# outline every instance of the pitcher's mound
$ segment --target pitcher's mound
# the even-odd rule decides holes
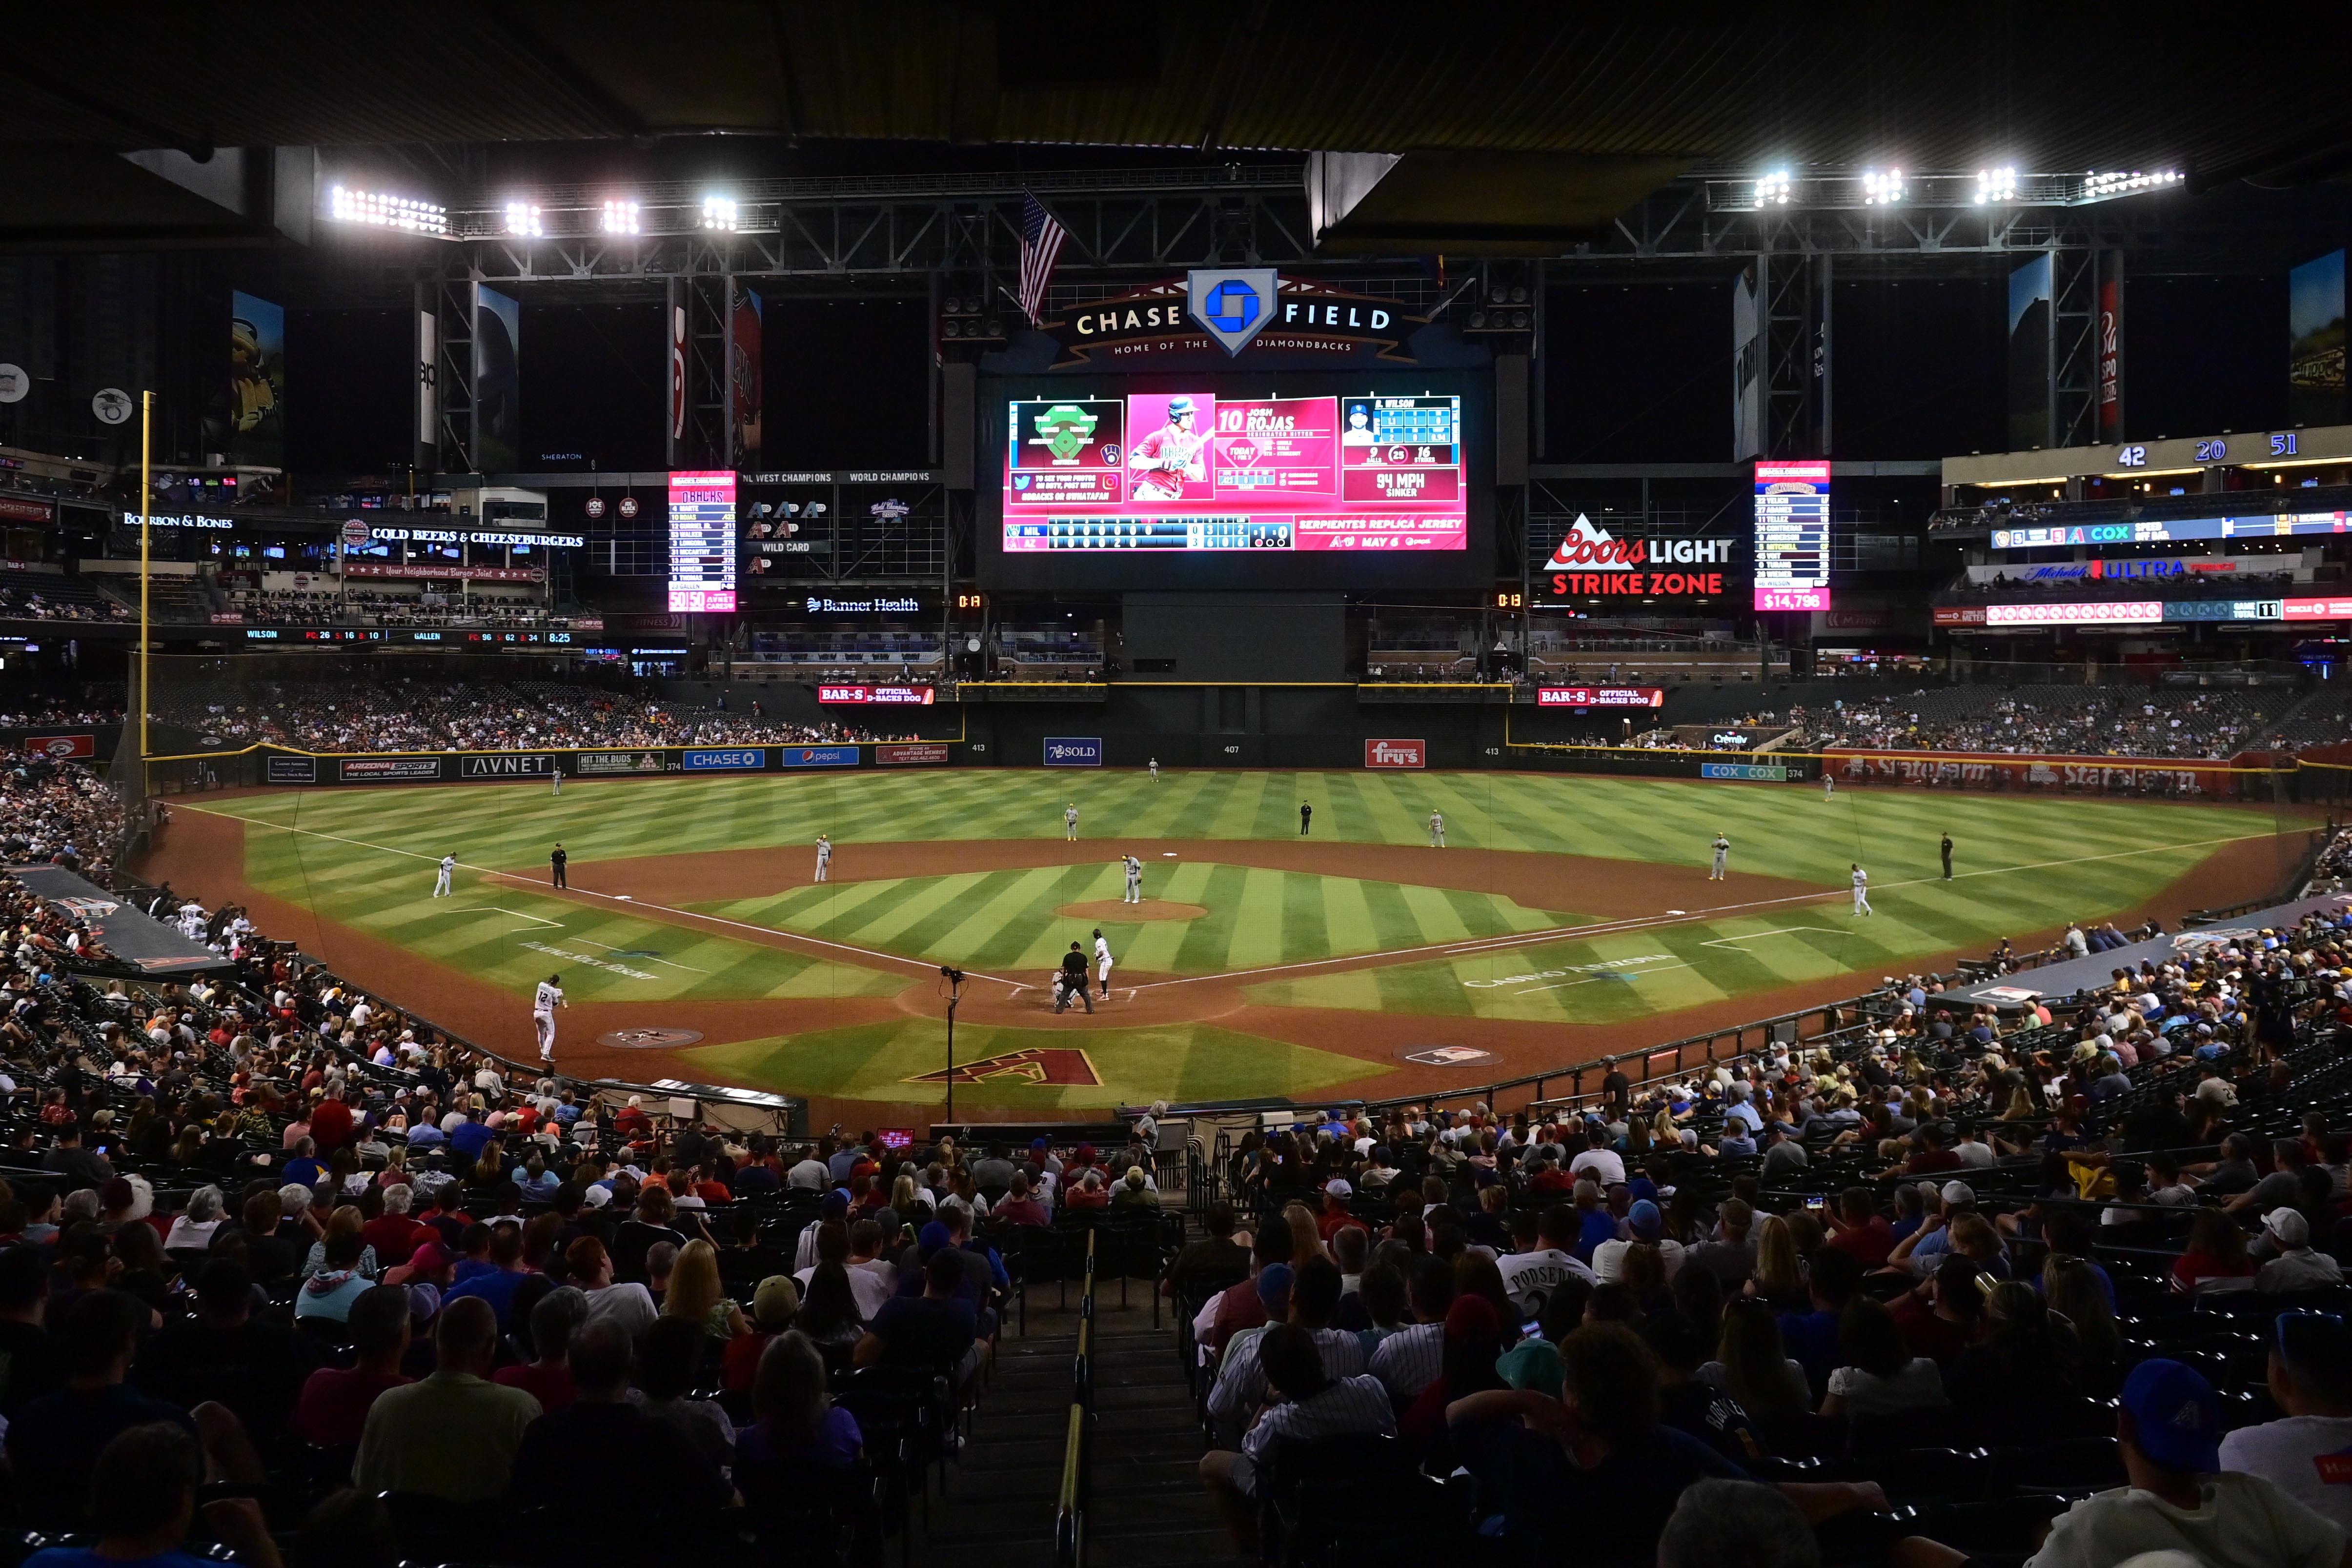
[[[1117,900],[1108,900],[1076,903],[1061,906],[1055,913],[1059,915],[1093,922],[1189,921],[1204,917],[1208,912],[1202,905],[1146,898],[1141,904],[1130,904]]]

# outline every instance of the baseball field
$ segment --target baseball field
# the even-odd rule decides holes
[[[804,1094],[849,1121],[937,1113],[947,1073],[944,965],[966,972],[954,1042],[958,1112],[1026,1116],[1154,1100],[1410,1093],[1533,1071],[1853,993],[1883,974],[2045,940],[2070,919],[2128,921],[2269,894],[2303,850],[2305,818],[2264,808],[1907,790],[1507,773],[861,771],[574,783],[298,790],[184,798],[147,872],[207,904],[246,903],[258,925],[447,1028],[519,1057],[530,1054],[530,989],[561,974],[558,1064],[578,1074],[719,1082]],[[1056,1014],[1049,975],[1074,941],[1092,962],[1097,929],[1116,957],[1108,996]],[[1874,914],[1855,915],[1847,884],[1853,863],[1868,870]],[[1123,855],[1142,862],[1142,904],[1123,903]],[[442,855],[459,862],[450,896],[433,895]],[[569,889],[548,885],[556,844],[569,855]],[[1727,877],[1708,876],[1717,834],[1730,841]],[[817,836],[834,844],[829,880],[814,881]],[[1944,833],[1957,845],[1950,881],[1937,861]],[[1431,845],[1430,814],[1443,814],[1445,847]]]

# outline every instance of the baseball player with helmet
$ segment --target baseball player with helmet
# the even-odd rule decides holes
[[[1192,397],[1177,395],[1168,403],[1166,425],[1139,440],[1129,451],[1129,465],[1133,477],[1133,497],[1139,502],[1163,502],[1181,499],[1186,482],[1200,483],[1206,481],[1206,436],[1197,432],[1197,411]]]

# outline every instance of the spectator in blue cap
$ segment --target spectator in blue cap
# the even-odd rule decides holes
[[[2346,1532],[2263,1478],[2218,1471],[2222,1413],[2220,1398],[2205,1377],[2182,1363],[2156,1357],[2136,1365],[2122,1389],[2116,1435],[2128,1484],[2078,1501],[2056,1520],[2028,1568],[2085,1568],[2123,1563],[2147,1553],[2179,1553],[2200,1564],[2292,1564],[2296,1568],[2332,1568],[2347,1560]],[[1915,1538],[1899,1543],[1893,1561],[1908,1568],[1954,1568],[1969,1560],[1961,1552]]]

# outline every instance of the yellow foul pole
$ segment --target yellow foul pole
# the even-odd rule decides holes
[[[142,393],[142,447],[141,477],[142,511],[140,589],[139,750],[142,796],[145,784],[144,770],[150,751],[148,740],[150,618],[150,547],[152,518],[152,390]]]

